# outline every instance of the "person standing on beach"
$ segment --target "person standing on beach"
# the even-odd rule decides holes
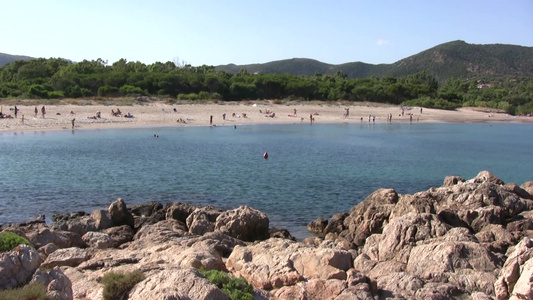
[[[14,107],[14,113],[16,119],[17,117],[17,115],[19,110],[17,106]]]
[[[214,116],[210,115],[210,125],[212,125],[213,121],[213,117]]]
[[[74,117],[71,121],[72,125],[72,129],[74,129],[75,125],[75,119]]]
[[[38,113],[38,109],[35,105],[34,110],[35,116],[37,119]]]
[[[310,114],[310,124],[313,124],[313,116],[314,115]]]
[[[42,117],[45,118],[46,111],[45,106],[42,106],[41,110],[42,114]]]

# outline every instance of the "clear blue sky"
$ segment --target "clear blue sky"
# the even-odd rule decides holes
[[[360,61],[373,64],[392,63],[442,43],[460,39],[473,44],[510,44],[533,47],[533,0],[421,0],[347,1],[289,0],[114,0],[0,0],[0,53],[48,58],[53,57],[67,58],[74,61],[104,59],[110,64],[122,58],[147,64],[156,62],[183,61],[194,66],[207,65],[264,63],[269,61],[295,58],[309,58],[332,64]]]

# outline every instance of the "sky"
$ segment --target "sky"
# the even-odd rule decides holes
[[[103,59],[111,64],[121,59],[148,64],[171,61],[179,64],[202,65],[249,64],[296,58],[309,58],[332,64],[339,64],[359,61],[372,64],[392,63],[446,42],[461,40],[473,44],[509,44],[533,47],[533,0],[365,0],[210,0],[15,0],[0,0],[0,53],[48,58],[63,58],[75,61]]]

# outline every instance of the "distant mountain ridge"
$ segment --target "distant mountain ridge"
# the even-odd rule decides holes
[[[427,71],[440,82],[452,77],[471,80],[476,79],[490,79],[508,76],[533,76],[533,47],[503,44],[470,44],[459,40],[442,44],[403,59],[391,64],[370,64],[362,62],[352,62],[336,65],[324,63],[316,60],[304,58],[295,58],[259,64],[236,65],[232,64],[215,66],[215,70],[221,70],[231,73],[237,73],[245,68],[249,73],[274,74],[290,74],[300,76],[312,76],[316,74],[331,75],[341,72],[350,78],[381,77],[387,76],[398,77],[405,76],[423,71]],[[18,60],[28,60],[32,57],[0,53],[0,66]]]
[[[12,55],[3,53],[0,53],[0,67],[4,65],[12,62],[18,60],[29,60],[34,58],[27,56],[16,55]]]
[[[290,74],[302,76],[312,76],[317,73],[333,75],[339,71],[345,74],[350,78],[361,78],[373,76],[379,77],[390,76],[396,77],[405,76],[423,71],[429,71],[437,80],[442,81],[450,77],[470,79],[483,78],[491,78],[505,76],[533,76],[533,47],[502,44],[489,44],[485,45],[469,44],[463,41],[452,41],[434,47],[391,64],[369,64],[361,62],[354,62],[336,65],[329,64],[306,58],[296,58],[260,64],[238,65],[233,64],[216,66],[215,69],[237,74],[241,69],[245,69],[250,73],[275,74]]]

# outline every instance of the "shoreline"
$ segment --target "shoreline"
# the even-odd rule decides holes
[[[257,101],[258,103],[244,102],[201,103],[181,103],[171,104],[163,102],[152,102],[148,104],[119,105],[105,105],[99,104],[83,105],[63,104],[45,105],[46,113],[44,119],[41,112],[42,105],[17,105],[18,111],[17,118],[14,118],[14,105],[1,105],[3,114],[10,114],[13,118],[0,120],[0,132],[48,131],[82,129],[141,128],[160,127],[223,126],[261,125],[276,124],[309,124],[312,115],[314,124],[360,123],[386,123],[389,115],[392,115],[392,123],[533,123],[533,117],[518,117],[488,109],[484,111],[479,108],[461,108],[453,111],[425,108],[417,108],[404,109],[402,114],[402,107],[375,103],[353,103],[347,104],[336,102],[298,102],[283,104],[275,104],[270,101]],[[111,115],[111,110],[116,111],[118,108],[122,112],[120,117]],[[346,108],[350,109],[348,117],[344,117]],[[128,119],[123,116],[129,113],[134,117]],[[275,113],[271,118],[266,112]],[[39,114],[33,113],[36,106]],[[71,119],[75,119],[73,129]],[[213,115],[212,124],[209,117]],[[100,112],[100,118],[95,116]]]

